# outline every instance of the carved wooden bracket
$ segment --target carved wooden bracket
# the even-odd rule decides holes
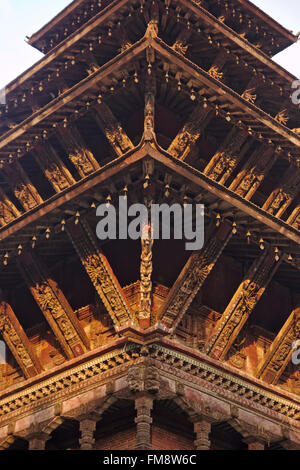
[[[81,221],[76,225],[73,223],[67,224],[67,232],[77,252],[84,267],[113,321],[115,326],[119,326],[126,322],[131,321],[132,318],[128,304],[121,287],[112,270],[105,256],[98,248],[98,242],[95,235],[89,227],[86,221]]]
[[[40,260],[30,252],[26,252],[18,258],[18,265],[23,276],[34,298],[41,310],[62,347],[69,359],[83,354],[89,347],[89,342],[74,313],[70,305],[61,290],[50,276],[46,268]]]

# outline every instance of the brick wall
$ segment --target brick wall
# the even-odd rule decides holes
[[[136,428],[134,427],[132,428],[123,430],[107,436],[103,438],[103,437],[96,441],[94,449],[98,450],[130,450],[134,449],[135,444],[136,440]]]
[[[152,426],[152,446],[153,450],[195,450],[193,440],[183,435],[178,434],[160,427],[158,426]]]

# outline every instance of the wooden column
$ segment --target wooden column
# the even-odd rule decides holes
[[[95,235],[91,230],[86,221],[81,221],[76,225],[73,223],[67,224],[67,232],[77,253],[99,296],[106,308],[113,321],[115,326],[119,326],[124,323],[131,320],[131,316],[128,304],[121,287],[110,266],[105,256],[99,249],[98,241]]]
[[[300,340],[300,307],[297,307],[291,314],[272,343],[266,355],[259,366],[256,376],[261,379],[267,382],[275,385],[279,380],[287,365],[291,361],[291,357],[294,351],[293,346],[294,341]]]
[[[211,444],[210,440],[211,426],[211,421],[205,418],[200,418],[199,421],[195,421],[194,424],[194,432],[196,435],[196,439],[194,442],[195,448],[198,450],[210,450]]]
[[[248,443],[248,450],[254,450],[256,451],[261,450],[265,450],[265,444],[264,442],[253,437],[254,438],[250,437],[252,438],[245,439],[244,441],[247,445]]]
[[[236,167],[244,152],[241,152],[241,146],[245,143],[249,136],[248,132],[239,129],[234,126],[232,130],[228,135],[224,142],[205,168],[204,173],[206,175],[212,179],[224,185],[225,183]],[[248,148],[245,145],[244,151]]]
[[[118,156],[121,156],[128,151],[133,149],[134,147],[130,139],[123,129],[121,125],[117,120],[110,109],[105,103],[101,103],[94,106],[95,116],[96,120],[107,139],[110,144]]]
[[[28,338],[13,311],[9,304],[3,301],[0,304],[0,332],[2,335],[4,340],[24,374],[25,378],[33,377],[42,371],[42,367],[38,359]]]
[[[227,353],[260,299],[265,291],[269,283],[280,265],[280,261],[276,262],[274,253],[270,251],[264,250],[260,257],[255,260],[218,322],[208,342],[206,349],[206,353],[216,359],[224,360]]]
[[[29,450],[34,451],[32,450],[36,450],[40,451],[45,450],[46,443],[51,437],[50,435],[42,432],[38,432],[26,437],[29,442]]]
[[[76,126],[73,123],[71,126],[59,127],[57,137],[59,138],[60,142],[66,151],[69,158],[77,170],[82,179],[100,168],[99,164],[85,143]]]
[[[278,187],[271,194],[263,206],[263,209],[267,211],[276,217],[280,217],[290,205],[297,194],[300,188],[300,169],[292,165],[291,165],[285,173],[282,178]]]
[[[135,450],[152,450],[151,429],[152,420],[151,416],[151,412],[153,408],[153,399],[147,395],[143,395],[136,398],[135,401],[135,408],[137,412],[137,417],[135,418],[136,428],[136,441]]]
[[[92,418],[86,417],[80,420],[80,427],[81,437],[79,440],[81,450],[92,450],[95,442],[95,438],[94,435],[96,428],[97,420]]]
[[[32,209],[43,202],[43,200],[31,182],[29,178],[21,166],[19,162],[16,162],[12,165],[8,165],[4,166],[3,170],[6,178],[15,196],[20,202],[26,212]]]
[[[170,328],[175,328],[182,319],[185,313],[201,287],[211,272],[222,252],[231,238],[232,232],[232,228],[228,224],[224,223],[216,229],[212,236],[208,237],[205,245],[199,253],[195,253],[191,255],[176,281],[170,291],[160,314],[160,318],[163,323]]]
[[[45,143],[44,145],[40,145],[36,146],[33,154],[38,164],[44,173],[46,177],[56,192],[60,192],[75,183],[75,181],[71,174],[59,157],[57,153],[50,143]]]
[[[18,266],[34,298],[66,354],[69,359],[83,354],[88,348],[89,342],[70,305],[61,290],[56,283],[50,276],[46,267],[39,259],[30,252],[26,252],[18,258]]]

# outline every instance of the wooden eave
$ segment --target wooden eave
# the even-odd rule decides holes
[[[211,203],[211,196],[224,205],[224,210],[235,215],[235,219],[239,225],[240,229],[247,229],[254,221],[257,226],[255,230],[262,235],[266,232],[276,237],[278,245],[282,244],[286,247],[286,241],[300,245],[300,232],[282,220],[277,218],[218,183],[203,174],[186,163],[175,158],[160,148],[155,148],[150,144],[141,144],[126,154],[111,161],[97,171],[68,188],[56,194],[35,208],[23,214],[4,227],[0,228],[0,242],[5,244],[2,249],[8,250],[10,239],[13,246],[17,246],[19,237],[21,237],[23,245],[30,242],[32,237],[36,232],[36,225],[48,227],[49,223],[60,230],[60,223],[65,213],[75,213],[80,204],[89,208],[89,201],[93,200],[96,193],[98,200],[102,189],[105,193],[107,186],[111,186],[115,179],[119,179],[132,170],[145,159],[152,158],[163,173],[167,172],[174,175],[181,180],[182,184],[187,182],[196,196],[204,194],[201,200],[208,208]],[[299,261],[290,262],[296,269],[300,269]],[[99,198],[105,200],[104,194]]]
[[[56,61],[61,61],[62,55],[67,52],[72,54],[72,48],[82,39],[92,33],[106,21],[113,19],[116,14],[125,6],[130,6],[130,0],[115,0],[112,4],[102,10],[57,45],[50,51],[39,61],[14,80],[8,84],[5,91],[7,95],[11,93],[19,87],[23,86],[27,80],[36,80],[35,75],[41,72],[47,73],[49,66],[53,68]],[[282,80],[286,81],[286,86],[290,88],[291,83],[297,78],[271,59],[264,52],[257,48],[225,24],[221,22],[209,12],[199,5],[194,4],[189,0],[180,0],[184,5],[195,14],[195,18],[204,22],[212,31],[216,31],[230,41],[232,49],[243,53],[248,62],[252,61],[253,57],[257,61],[256,65],[265,67],[264,71],[268,74],[272,74],[272,81],[275,73]]]
[[[276,31],[283,37],[284,37],[289,44],[290,45],[297,42],[298,38],[286,28],[281,25],[280,23],[273,19],[273,18],[258,7],[248,0],[235,0],[235,2],[246,10],[250,13],[258,17],[264,22],[272,29]]]
[[[94,89],[95,96],[100,83],[111,74],[122,76],[123,66],[134,62],[140,54],[150,46],[163,58],[175,66],[192,81],[195,87],[205,88],[205,93],[208,97],[208,101],[217,98],[237,120],[244,122],[256,132],[261,134],[267,139],[271,139],[282,147],[282,151],[292,152],[295,158],[300,154],[300,137],[288,128],[277,121],[261,109],[247,101],[226,85],[210,76],[207,72],[171,48],[159,38],[148,38],[144,37],[124,52],[115,57],[95,72],[81,81],[36,112],[12,129],[1,136],[0,141],[0,155],[13,153],[28,140],[30,141],[30,134],[37,134],[37,129],[44,129],[48,126],[52,127],[53,123],[61,120],[55,115],[63,113],[67,114],[69,110],[73,111],[76,105],[76,100],[82,100],[84,94]]]
[[[130,4],[130,0],[114,0],[111,5],[98,13],[57,45],[36,63],[22,74],[7,85],[5,91],[7,95],[18,89],[20,87],[28,80],[34,80],[36,79],[35,75],[41,72],[41,71],[47,73],[49,67],[53,68],[56,61],[62,61],[62,55],[67,52],[70,54],[72,53],[71,49],[82,39],[99,27],[109,19],[113,18],[123,7]],[[84,0],[80,0],[81,4]]]

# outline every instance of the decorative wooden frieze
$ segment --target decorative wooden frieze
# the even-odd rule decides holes
[[[8,182],[10,185],[15,196],[20,202],[26,211],[30,210],[37,206],[37,205],[42,204],[43,200],[39,194],[36,189],[32,184],[27,175],[19,163],[16,162],[12,165],[6,165],[4,168],[4,173]]]
[[[31,344],[23,329],[9,304],[4,301],[0,302],[0,332],[4,340],[23,372],[26,378],[33,377],[42,371],[42,367],[34,352]]]
[[[222,252],[231,238],[232,230],[230,226],[224,223],[218,228],[212,236],[208,238],[203,248],[199,253],[195,253],[191,255],[169,293],[160,315],[161,321],[170,328],[175,328],[182,319],[189,306],[197,294],[199,290],[211,272]]]
[[[296,228],[298,230],[300,230],[300,205],[298,205],[294,210],[288,219],[287,222],[288,223],[292,226]]]
[[[54,149],[51,144],[47,143],[48,144],[40,145],[36,146],[33,154],[38,164],[53,187],[56,192],[60,192],[75,183],[74,179],[69,171],[63,163]]]
[[[204,170],[204,174],[216,181],[222,184],[224,184],[230,176],[236,167],[242,157],[241,148],[246,141],[249,136],[248,132],[242,131],[234,127],[225,140],[217,152],[212,158]]]
[[[196,143],[200,137],[203,131],[213,116],[211,109],[207,103],[196,107],[189,117],[187,121],[172,142],[168,149],[168,152],[175,157],[181,160],[186,160],[191,151]]]
[[[127,301],[123,293],[122,289],[111,268],[105,256],[98,248],[98,241],[95,234],[91,230],[86,221],[81,221],[76,225],[73,223],[67,224],[67,232],[79,256],[82,263],[98,294],[105,306],[113,321],[115,326],[119,326],[124,323],[132,319]]]
[[[65,296],[56,283],[51,277],[46,268],[40,260],[30,252],[26,252],[18,258],[18,265],[23,276],[33,296],[66,354],[69,359],[83,354],[88,348],[88,340]]]
[[[258,368],[257,377],[271,384],[276,384],[284,371],[287,365],[291,360],[294,352],[293,345],[294,341],[300,340],[300,308],[298,307],[291,313],[289,317],[272,343],[265,357],[262,361]]]
[[[290,205],[297,194],[300,188],[300,168],[291,165],[287,170],[281,180],[279,187],[274,190],[268,198],[264,205],[263,204],[263,209],[267,211],[271,214],[277,217],[280,217]]]
[[[272,148],[266,144],[264,144],[256,149],[247,161],[230,186],[230,189],[234,191],[246,200],[250,200],[277,159],[277,156]]]
[[[20,216],[20,213],[13,203],[10,200],[3,191],[4,190],[0,189],[0,226],[2,227],[8,224],[14,220],[16,218]]]
[[[206,349],[206,353],[216,359],[224,360],[233,343],[237,337],[247,320],[265,291],[267,286],[276,272],[280,264],[280,261],[276,262],[274,253],[270,251],[265,250],[254,262],[219,320],[208,342]]]
[[[133,144],[121,125],[117,120],[110,109],[105,103],[101,103],[94,106],[95,116],[96,120],[107,139],[110,144],[118,156],[121,156],[125,153],[134,148]]]
[[[80,176],[83,178],[87,176],[100,168],[100,166],[90,150],[87,147],[80,133],[74,123],[72,126],[60,127],[57,135],[61,143],[65,149],[67,153],[70,160],[76,168]]]

